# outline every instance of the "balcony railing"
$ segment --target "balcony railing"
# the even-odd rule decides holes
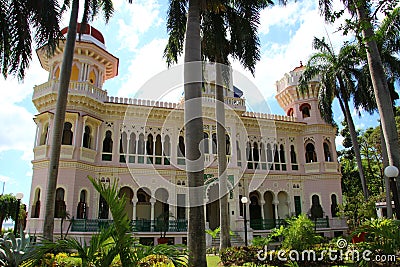
[[[184,219],[170,220],[166,222],[158,220],[144,220],[132,220],[130,223],[132,232],[162,232],[166,230],[166,232],[187,232],[187,220]],[[73,219],[72,222],[71,232],[99,232],[102,228],[106,228],[112,225],[113,220],[98,219]]]
[[[286,225],[286,223],[284,219],[254,219],[250,220],[250,227],[254,230],[268,230],[279,227],[282,225]],[[316,229],[325,228],[330,228],[329,219],[328,217],[324,218],[318,218],[314,220],[313,220]]]
[[[100,101],[107,101],[107,92],[93,85],[88,82],[75,81],[71,81],[69,85],[69,94],[74,95],[84,95]],[[58,93],[59,82],[55,80],[52,80],[47,82],[40,85],[34,87],[33,100],[50,93]]]

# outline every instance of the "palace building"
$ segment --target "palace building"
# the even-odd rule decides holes
[[[132,234],[145,243],[156,243],[161,231],[160,218],[168,212],[167,236],[171,243],[186,243],[189,196],[187,190],[188,183],[185,170],[185,140],[184,113],[182,101],[176,103],[109,96],[103,86],[103,82],[118,75],[118,59],[106,50],[104,38],[98,30],[88,25],[86,31],[76,43],[61,150],[55,205],[55,235],[69,230],[69,236],[86,238],[113,220],[107,204],[90,183],[88,175],[105,183],[113,183],[117,178],[120,188],[120,195],[127,200],[126,211],[131,220]],[[236,242],[240,243],[244,236],[244,207],[247,212],[249,238],[268,234],[272,228],[280,226],[285,218],[305,213],[316,222],[316,231],[332,237],[346,230],[346,223],[337,216],[338,205],[342,200],[340,171],[335,148],[335,137],[336,129],[322,120],[318,108],[318,79],[310,82],[308,90],[302,93],[298,89],[298,80],[305,67],[301,66],[286,74],[276,84],[276,99],[287,115],[264,114],[246,111],[246,88],[237,88],[231,85],[225,92],[226,116],[226,135],[229,218]],[[27,227],[29,233],[41,234],[43,228],[45,203],[54,116],[64,44],[60,44],[54,55],[48,56],[44,48],[36,50],[42,67],[49,72],[48,81],[33,88],[33,102],[38,112],[34,119],[37,126],[37,132],[34,148],[33,173]],[[214,85],[205,82],[203,93],[204,132],[203,149],[205,165],[204,188],[206,227],[213,229],[219,226],[218,173],[217,159]],[[68,212],[72,218],[61,225],[61,219]],[[245,207],[241,202],[243,195],[249,199]]]

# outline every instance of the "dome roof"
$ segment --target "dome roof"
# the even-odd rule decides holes
[[[305,65],[304,67],[301,60],[300,62],[300,66],[299,66],[292,70],[295,72],[300,71],[305,69]]]
[[[105,45],[104,37],[100,31],[93,27],[88,24],[86,24],[86,27],[84,32],[81,33],[84,35],[89,35],[96,39],[98,41]],[[68,30],[68,27],[66,27],[61,30],[61,32],[64,36],[67,32]],[[79,33],[81,28],[81,24],[79,23],[78,22],[77,31]]]

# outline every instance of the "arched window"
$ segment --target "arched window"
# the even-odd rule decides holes
[[[149,134],[147,138],[146,147],[146,154],[149,155],[153,155],[154,148],[153,139],[153,135],[151,134]]]
[[[312,143],[308,143],[306,146],[306,163],[317,162],[317,156],[316,154],[314,145]]]
[[[320,200],[318,195],[314,194],[313,196],[312,194],[312,204],[310,212],[311,212],[311,219],[323,218],[323,212],[324,214],[322,207],[320,203]]]
[[[39,188],[37,188],[35,192],[34,200],[32,208],[32,218],[39,218],[40,214],[40,194],[41,192]]]
[[[247,168],[249,169],[253,169],[253,158],[251,144],[250,142],[247,142],[246,149],[246,155],[248,163],[247,164]]]
[[[164,148],[163,146],[164,152],[164,157],[165,155],[164,161],[164,165],[170,165],[170,160],[171,150],[170,139],[168,135],[166,135],[164,139]]]
[[[254,168],[257,169],[258,167],[259,157],[259,153],[258,144],[259,143],[255,142],[253,144],[253,152]]]
[[[280,170],[280,163],[279,156],[279,152],[277,144],[274,144],[273,150],[274,156],[274,169],[276,170]]]
[[[290,108],[287,113],[287,116],[289,116],[293,117],[294,113],[293,108]]]
[[[286,162],[285,159],[285,153],[283,144],[281,144],[280,147],[280,153],[279,151],[280,157],[280,161],[281,163],[285,163]]]
[[[122,132],[120,138],[120,148],[119,146],[120,157],[119,161],[122,162],[126,162],[127,146],[127,134],[124,132]]]
[[[46,123],[43,128],[42,131],[40,138],[40,142],[39,145],[45,145],[47,142],[48,130],[49,128],[48,123]]]
[[[72,129],[72,124],[69,122],[65,122],[64,125],[62,140],[62,145],[72,145],[73,134]]]
[[[85,148],[91,149],[91,128],[89,126],[85,126],[84,130],[82,146]]]
[[[303,118],[307,118],[310,117],[310,112],[311,106],[309,104],[305,103],[300,106],[300,110],[302,113]]]
[[[292,170],[298,170],[297,159],[296,153],[295,150],[294,145],[291,145],[290,148],[290,158],[292,166]]]
[[[209,137],[208,133],[204,132],[203,134],[203,138],[204,152],[205,154],[209,154]]]
[[[102,160],[105,161],[111,161],[112,159],[112,148],[113,146],[112,133],[109,129],[108,131],[106,131],[105,137],[103,141],[103,147]]]
[[[326,142],[323,143],[324,155],[325,161],[330,162],[332,161],[332,159],[330,151],[330,145]]]
[[[280,156],[281,169],[284,171],[286,171],[286,165],[285,152],[283,144],[280,145],[279,158]]]
[[[143,156],[145,153],[145,147],[144,136],[142,132],[139,136],[137,151],[138,157],[138,163],[144,163],[144,156]]]
[[[162,147],[161,136],[159,133],[156,137],[155,148],[156,164],[162,164]]]
[[[55,210],[54,217],[57,218],[62,218],[66,216],[66,207],[64,199],[65,192],[63,188],[57,188],[56,191],[55,206]]]
[[[185,163],[185,158],[184,160],[185,154],[185,147],[184,138],[183,136],[179,136],[179,138],[177,150],[177,158],[178,156],[177,163],[180,165],[184,165]]]
[[[129,144],[129,163],[135,163],[136,146],[136,137],[135,133],[131,133],[130,135]]]
[[[236,140],[237,156],[236,154],[237,160],[237,166],[239,166],[240,168],[241,164],[241,152],[240,145],[238,140]]]
[[[153,140],[153,136],[154,135],[150,134],[147,136],[146,149],[146,155],[148,155],[147,158],[147,164],[152,164],[153,162],[154,145]]]
[[[226,155],[230,155],[230,149],[231,151],[230,146],[230,138],[228,134],[226,134]]]
[[[149,194],[144,190],[141,187],[137,192],[138,203],[148,203],[150,202],[150,198],[151,198]]]
[[[338,217],[339,207],[338,208],[337,198],[336,194],[332,194],[331,197],[331,216],[334,217]]]
[[[271,146],[268,142],[267,147],[267,162],[271,162],[273,161],[272,152]]]
[[[100,195],[99,204],[99,214],[98,218],[101,219],[108,219],[109,211],[109,207],[105,199]]]
[[[217,154],[217,138],[216,133],[213,133],[212,136],[212,152],[213,154]]]
[[[266,154],[265,147],[263,142],[261,142],[260,147],[261,160],[262,164],[260,165],[262,165],[262,169],[265,169],[263,170],[267,169],[266,158]]]
[[[85,190],[81,190],[80,195],[80,199],[77,208],[77,219],[86,219],[87,217],[87,191]]]

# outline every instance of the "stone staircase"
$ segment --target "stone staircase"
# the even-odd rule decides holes
[[[232,234],[230,238],[231,240],[231,246],[235,246],[236,247],[241,246],[245,246],[244,241],[239,235],[237,232],[233,232],[233,236]],[[218,233],[216,238],[213,238],[212,240],[211,247],[214,247],[219,248],[220,242],[220,234]]]

